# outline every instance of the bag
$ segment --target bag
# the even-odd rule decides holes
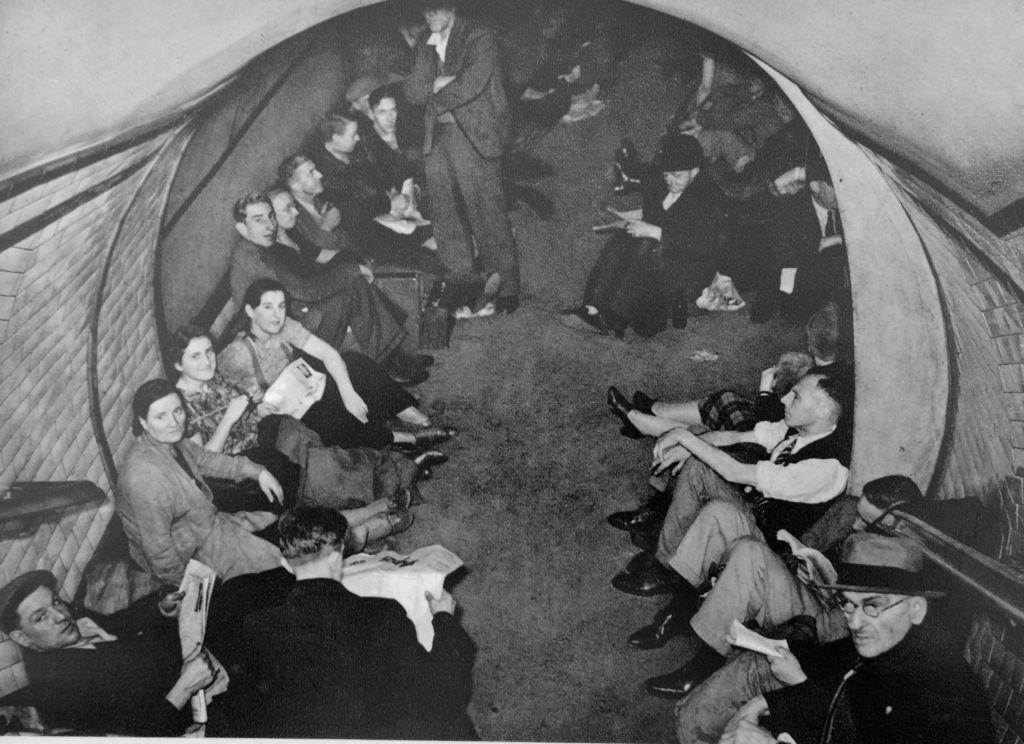
[[[703,290],[702,294],[696,299],[696,304],[699,308],[710,311],[723,311],[730,312],[742,309],[746,304],[736,289],[730,277],[717,272],[711,284]]]

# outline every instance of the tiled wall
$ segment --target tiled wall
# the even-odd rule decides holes
[[[153,308],[153,267],[159,220],[171,176],[187,138],[179,127],[0,202],[0,237],[45,214],[121,172],[131,175],[44,226],[0,254],[0,488],[14,481],[90,480],[109,493],[111,487],[90,416],[90,359],[95,359],[103,433],[118,462],[130,440],[128,408],[134,385],[160,373]],[[114,510],[109,499],[105,503],[0,524],[0,586],[24,571],[43,566],[54,571],[66,596],[73,595]],[[0,644],[0,695],[25,683],[15,648],[9,640]],[[98,344],[90,357],[90,325],[99,302]]]

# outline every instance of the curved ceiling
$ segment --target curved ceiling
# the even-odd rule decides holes
[[[854,135],[918,171],[983,220],[1008,216],[1024,194],[1024,140],[1018,130],[1024,107],[1024,6],[1014,0],[977,0],[968,4],[945,0],[859,0],[855,3],[825,3],[801,0],[633,0],[639,4],[690,20],[734,41],[799,84],[826,114]],[[0,7],[0,97],[7,103],[0,117],[0,178],[179,109],[222,83],[259,53],[314,24],[376,0],[217,0],[177,0],[172,4],[161,0],[6,0]]]

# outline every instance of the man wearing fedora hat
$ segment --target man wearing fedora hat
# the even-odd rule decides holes
[[[921,545],[909,538],[857,532],[846,540],[834,580],[819,585],[834,592],[849,628],[851,637],[824,646],[791,651],[779,646],[779,656],[770,660],[772,674],[786,686],[751,699],[730,721],[720,741],[726,744],[755,744],[774,741],[785,733],[798,742],[878,742],[981,743],[995,741],[990,716],[980,691],[963,658],[963,643],[939,619],[935,601],[945,596],[938,579],[928,570]]]
[[[612,236],[592,269],[584,292],[582,306],[563,311],[563,323],[577,328],[622,336],[627,327],[632,327],[639,335],[651,336],[665,329],[670,313],[674,329],[686,326],[689,305],[693,304],[714,275],[726,212],[726,200],[721,191],[703,170],[704,158],[700,145],[694,137],[671,132],[663,138],[642,185],[642,213],[639,219],[628,219],[621,222],[622,232]]]
[[[163,736],[181,736],[191,719],[187,703],[193,694],[204,689],[210,697],[227,689],[227,676],[219,662],[204,648],[198,648],[182,662],[176,624],[169,619],[181,595],[153,595],[116,614],[104,617],[77,616],[58,594],[56,577],[47,570],[34,570],[18,576],[0,590],[0,627],[22,650],[30,686],[28,703],[38,707],[46,724],[80,733]]]

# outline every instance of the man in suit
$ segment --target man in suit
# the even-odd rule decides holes
[[[114,734],[130,736],[180,736],[191,721],[187,702],[195,692],[206,689],[209,698],[227,690],[227,674],[208,650],[198,648],[182,662],[176,622],[169,618],[176,613],[180,594],[152,595],[111,616],[79,615],[59,597],[56,577],[48,570],[36,570],[21,574],[0,590],[0,627],[22,649],[30,687],[23,696],[27,703],[38,707],[47,726],[70,729],[77,734]]]
[[[508,106],[499,68],[498,49],[493,32],[458,15],[452,0],[424,0],[423,9],[428,28],[418,42],[414,67],[404,84],[404,95],[411,104],[425,106],[424,166],[431,203],[431,217],[442,260],[455,277],[474,279],[474,244],[484,276],[500,278],[496,304],[497,312],[513,312],[518,306],[520,274],[514,239],[506,211],[500,176],[501,159],[508,136]]]
[[[306,505],[287,512],[279,521],[279,545],[295,576],[295,584],[281,605],[250,613],[244,621],[240,637],[243,688],[251,697],[236,697],[235,736],[475,740],[476,733],[464,710],[470,695],[474,645],[454,617],[454,599],[445,591],[438,598],[427,593],[435,634],[430,652],[418,643],[415,630],[401,605],[395,600],[355,596],[341,584],[343,540],[348,527],[344,517],[334,509]]]

